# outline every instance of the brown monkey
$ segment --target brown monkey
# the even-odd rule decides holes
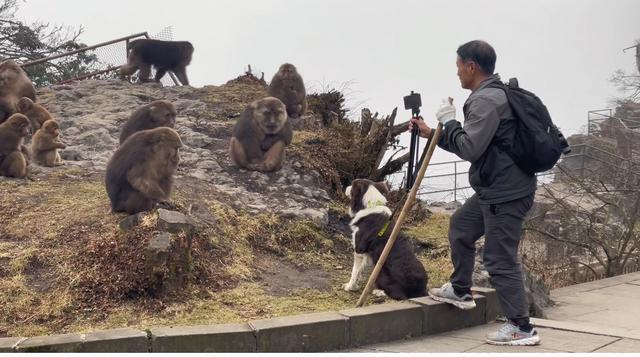
[[[172,103],[163,100],[159,100],[143,106],[135,110],[122,128],[120,136],[120,144],[122,144],[126,138],[138,131],[160,127],[166,127],[175,128],[176,110]]]
[[[16,106],[20,98],[27,97],[34,101],[36,100],[36,91],[31,81],[21,67],[11,60],[0,63],[0,123],[2,122],[17,111]]]
[[[293,64],[286,63],[281,65],[278,71],[274,76],[268,88],[268,92],[270,96],[280,99],[286,106],[288,115],[293,118],[297,118],[303,115],[307,110],[306,92],[302,78]]]
[[[134,133],[119,147],[111,158],[106,169],[106,189],[111,202],[112,212],[126,212],[130,214],[151,210],[158,202],[169,198],[173,183],[173,177],[179,161],[178,151],[182,144],[179,136],[175,130],[165,127],[160,127]]]
[[[285,147],[292,142],[292,129],[286,113],[286,107],[278,98],[266,97],[250,104],[241,115],[236,124],[230,144],[230,156],[235,165],[250,170],[268,172],[279,170],[282,166],[285,156]]]
[[[30,126],[29,120],[23,114],[14,114],[0,125],[0,175],[9,177],[24,178],[27,174],[27,161],[22,151],[23,146],[22,143],[23,139],[29,134]]]
[[[190,85],[186,73],[186,67],[190,64],[194,49],[192,43],[185,41],[166,41],[151,39],[137,39],[129,43],[127,49],[129,52],[128,59],[128,63],[120,69],[120,77],[125,80],[139,69],[139,79],[142,83],[150,81],[151,68],[152,64],[156,69],[156,74],[154,80],[157,82],[169,71],[173,72],[178,78],[182,85]]]
[[[46,121],[53,119],[51,115],[45,107],[37,103],[34,103],[31,99],[27,97],[23,97],[18,101],[17,106],[17,111],[27,117],[31,123],[33,131],[37,131]]]
[[[57,150],[66,148],[66,145],[59,140],[59,128],[58,123],[52,119],[45,122],[42,126],[33,136],[31,144],[35,162],[44,166],[50,167],[63,165],[64,164]]]

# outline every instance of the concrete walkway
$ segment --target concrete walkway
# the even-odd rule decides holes
[[[504,347],[488,345],[484,341],[484,335],[499,328],[500,323],[496,323],[459,330],[442,334],[386,343],[365,346],[348,351],[355,352],[573,352],[640,352],[640,272],[563,288],[552,291],[551,296],[557,305],[547,310],[548,319],[533,319],[542,339],[542,343],[538,346],[526,347]]]

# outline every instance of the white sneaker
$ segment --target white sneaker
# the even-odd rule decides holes
[[[507,321],[497,332],[491,333],[486,336],[486,342],[493,345],[523,346],[531,346],[539,344],[541,340],[537,332],[534,327],[530,332],[522,331],[518,326],[509,321]]]
[[[461,309],[466,310],[472,309],[476,307],[476,305],[472,295],[468,294],[461,296],[456,295],[455,291],[450,282],[448,282],[438,289],[439,288],[433,288],[429,290],[429,296],[434,300],[451,304]]]

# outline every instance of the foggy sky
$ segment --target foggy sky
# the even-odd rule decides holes
[[[93,44],[138,32],[157,33],[167,26],[173,26],[174,40],[190,40],[195,46],[194,58],[188,72],[193,86],[219,85],[241,74],[248,63],[264,73],[268,81],[282,62],[291,62],[297,66],[311,92],[348,83],[349,104],[358,111],[351,116],[358,119],[363,105],[381,113],[390,113],[394,107],[399,106],[399,121],[405,121],[411,114],[403,109],[402,97],[412,90],[422,93],[423,115],[428,122],[435,123],[434,112],[442,97],[452,96],[462,120],[462,105],[470,92],[462,89],[456,74],[455,51],[460,44],[477,38],[490,42],[497,52],[496,72],[506,79],[517,76],[521,86],[538,94],[547,106],[555,122],[567,134],[575,133],[586,124],[588,110],[608,108],[610,99],[620,95],[608,80],[616,69],[634,70],[634,51],[621,52],[623,48],[633,45],[640,36],[640,0],[542,1],[499,0],[415,1],[260,0],[206,1],[184,0],[124,1],[30,0],[22,4],[18,16],[28,21],[40,20],[53,23],[85,27],[82,42]],[[453,156],[438,150],[433,161],[450,160]]]

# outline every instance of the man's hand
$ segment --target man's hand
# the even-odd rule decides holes
[[[455,120],[456,110],[453,104],[453,99],[450,97],[446,99],[443,99],[442,103],[440,107],[436,113],[437,120],[444,126],[448,121]]]
[[[420,136],[426,138],[430,136],[432,129],[421,119],[415,118],[411,118],[408,127],[409,131],[413,130],[414,126],[414,125],[418,127],[420,131]]]

